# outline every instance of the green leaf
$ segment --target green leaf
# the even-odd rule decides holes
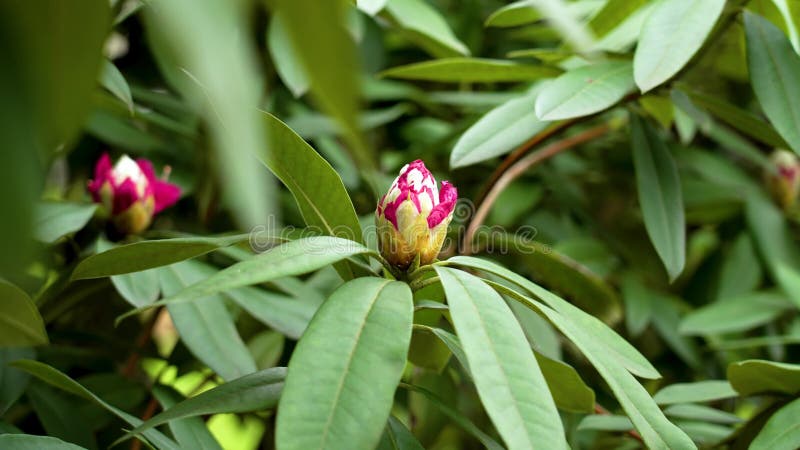
[[[642,92],[647,92],[671,78],[682,69],[702,46],[724,9],[725,0],[660,0],[653,9],[641,29],[641,33],[634,57],[634,76],[637,84]]]
[[[614,432],[621,432],[628,431],[633,429],[633,425],[628,417],[616,415],[589,415],[582,419],[578,425],[577,430],[582,431],[592,430]]]
[[[409,39],[415,42],[427,52],[435,57],[443,57],[459,55],[465,56],[471,53],[464,43],[457,38],[440,13],[424,0],[387,0],[384,10],[407,35]]]
[[[479,441],[488,450],[503,450],[503,447],[500,445],[488,435],[482,431],[464,415],[458,411],[446,405],[445,402],[434,393],[429,390],[419,386],[402,383],[399,386],[413,392],[417,392],[421,394],[444,414],[454,423]]]
[[[278,447],[286,450],[362,448],[374,448],[378,442],[391,409],[394,393],[405,365],[412,328],[413,301],[409,287],[403,283],[368,277],[353,280],[338,288],[318,311],[296,348],[290,360],[286,384],[279,406],[276,427],[276,442]]]
[[[507,153],[544,129],[548,123],[539,120],[533,108],[536,97],[541,89],[535,89],[524,95],[506,102],[488,112],[463,133],[455,145],[450,155],[450,168],[459,168],[478,163]]]
[[[601,321],[559,297],[527,279],[497,264],[487,260],[472,257],[456,256],[447,260],[445,264],[475,269],[496,275],[518,285],[537,298],[542,301],[570,322],[585,330],[593,336],[593,341],[601,344],[604,348],[603,354],[610,354],[617,364],[640,377],[654,379],[661,377],[659,373],[641,353],[634,347]]]
[[[84,448],[61,440],[54,437],[19,434],[0,434],[0,447],[5,449],[16,450],[85,450]]]
[[[612,106],[624,98],[633,88],[632,66],[630,62],[624,61],[609,61],[590,65],[571,70],[557,78],[546,86],[541,94],[537,97],[535,107],[537,116],[542,120],[557,120],[574,118],[590,115],[604,110]]]
[[[663,388],[657,392],[653,398],[659,405],[667,405],[685,403],[708,402],[717,400],[737,397],[738,395],[729,382],[724,380],[707,380],[698,382],[673,384]]]
[[[800,416],[800,399],[796,399],[779,410],[770,418],[750,445],[749,450],[792,450],[800,447],[800,428],[796,419]]]
[[[379,74],[383,77],[417,80],[460,83],[467,82],[509,82],[533,80],[552,77],[561,74],[560,70],[549,66],[529,65],[502,60],[455,57],[410,64],[388,69]]]
[[[293,49],[291,40],[283,20],[279,14],[274,14],[271,19],[267,32],[267,44],[277,72],[283,82],[297,99],[307,92],[310,86],[310,82],[300,61],[298,61],[295,50]]]
[[[45,364],[36,361],[28,360],[20,360],[12,363],[12,365],[27,372],[39,379],[64,391],[85,399],[102,407],[115,415],[132,426],[137,426],[143,422],[140,419],[117,408],[109,404],[63,373]],[[148,440],[162,450],[178,450],[177,444],[156,430],[149,430],[143,434]]]
[[[142,241],[116,247],[89,257],[84,260],[77,266],[72,275],[73,280],[96,278],[141,271],[152,268],[168,265],[208,253],[217,249],[235,244],[250,239],[249,233],[231,236],[215,237],[192,237]]]
[[[248,348],[254,359],[259,370],[262,370],[276,366],[280,360],[284,350],[286,339],[283,334],[272,330],[265,330],[250,338],[247,343]]]
[[[78,405],[76,399],[59,392],[40,382],[33,382],[26,391],[26,395],[47,434],[81,446],[90,449],[97,449],[97,443],[90,427],[86,420],[75,412]]]
[[[510,238],[514,240],[508,243],[509,252],[516,255],[526,268],[530,270],[532,275],[544,285],[559,292],[572,301],[576,306],[609,324],[614,324],[620,320],[622,313],[621,301],[615,290],[601,277],[585,266],[567,256],[540,243]],[[497,235],[497,241],[507,238]]]
[[[87,204],[64,202],[44,202],[37,205],[34,214],[34,237],[38,240],[45,243],[53,243],[61,237],[80,230],[88,223],[97,208],[97,204]]]
[[[25,292],[7,281],[0,279],[0,325],[0,347],[35,346],[49,343],[42,318],[35,304]]]
[[[493,12],[486,20],[484,24],[485,27],[513,27],[532,23],[542,19],[542,16],[535,7],[537,2],[534,0],[521,0],[504,6]]]
[[[682,321],[679,328],[680,333],[688,335],[710,335],[745,331],[769,323],[787,311],[794,310],[794,305],[788,301],[783,293],[772,291],[761,291],[722,299],[687,314]]]
[[[684,419],[696,420],[704,422],[710,422],[726,424],[734,424],[742,422],[742,419],[733,414],[703,405],[690,404],[675,404],[668,407],[663,411],[670,417]]]
[[[226,380],[231,380],[256,371],[256,365],[249,351],[240,337],[233,320],[224,303],[218,298],[199,298],[191,302],[168,304],[168,310],[181,340],[197,358]],[[161,286],[165,296],[175,296],[188,286],[213,276],[217,271],[210,267],[195,261],[187,261],[158,269]]]
[[[346,11],[350,6],[345,2],[337,1],[320,3],[314,0],[280,0],[275,2],[275,10],[284,22],[291,41],[291,47],[300,62],[308,78],[313,96],[322,109],[337,121],[345,133],[345,138],[348,142],[357,162],[364,168],[371,168],[375,164],[361,135],[357,119],[359,96],[358,77],[359,73],[356,45],[345,26]],[[282,153],[279,148],[273,148],[273,153]]]
[[[254,287],[243,287],[226,291],[224,295],[232,300],[259,321],[293,339],[299,339],[321,303],[316,297],[299,295],[292,297]]]
[[[367,254],[378,257],[377,253],[353,241],[329,236],[316,236],[296,240],[273,248],[250,259],[234,264],[199,282],[192,285],[175,295],[153,303],[143,308],[135,309],[119,317],[118,320],[156,306],[189,301],[209,296],[220,292],[255,284],[263,283],[284,277],[298,275],[314,271],[351,256],[359,254]]]
[[[647,0],[609,0],[603,7],[590,21],[588,25],[597,37],[602,37],[610,33],[619,26],[630,16],[647,4]]]
[[[384,433],[376,450],[424,450],[424,448],[412,433],[407,429],[405,425],[395,418],[394,416],[390,415]]]
[[[243,413],[270,410],[275,408],[281,395],[286,375],[286,368],[280,367],[275,367],[250,374],[223,384],[184,400],[166,409],[130,431],[129,435],[135,434],[148,433],[152,428],[171,421],[211,414],[230,413]]]
[[[436,271],[444,288],[453,322],[467,358],[478,393],[489,416],[510,449],[532,448],[535,442],[547,442],[551,448],[567,448],[562,424],[546,382],[524,334],[512,312],[499,295],[479,279],[460,270],[438,267]],[[526,374],[521,379],[517,374]]]
[[[126,104],[130,112],[133,113],[134,109],[134,105],[129,85],[120,71],[111,61],[105,60],[103,63],[100,79],[101,85],[117,98]]]
[[[354,208],[340,177],[327,161],[323,158],[299,136],[282,122],[267,112],[263,116],[271,151],[262,161],[289,189],[297,203],[304,220],[308,226],[321,229],[324,234],[348,239],[356,242],[363,243],[362,231]],[[353,268],[343,264],[336,267],[346,280],[353,278]]]
[[[135,307],[142,307],[150,304],[158,299],[161,291],[158,278],[158,271],[154,269],[111,276],[110,278],[117,292],[130,304]]]
[[[733,387],[740,395],[745,396],[760,394],[780,394],[793,396],[800,393],[800,365],[775,362],[763,360],[746,360],[730,364],[727,369],[727,377]]]
[[[798,278],[797,273],[800,268],[800,250],[782,212],[770,199],[756,193],[751,193],[747,198],[745,212],[747,223],[763,261],[773,281],[780,286],[796,306],[800,308],[800,293],[797,282]]]
[[[763,280],[763,271],[757,255],[753,240],[745,230],[734,240],[721,267],[718,284],[716,299],[722,300],[756,290]]]
[[[685,265],[686,239],[684,212],[680,180],[675,162],[667,146],[660,136],[645,122],[636,115],[631,115],[633,156],[636,175],[639,201],[648,235],[664,265],[671,281],[675,280],[683,270]]]
[[[773,147],[789,148],[788,144],[781,137],[771,126],[758,116],[729,103],[717,96],[708,95],[697,92],[689,92],[692,101],[698,106],[706,110],[740,132]]]
[[[800,76],[800,57],[794,50],[783,32],[766,19],[758,15],[745,11],[744,16],[746,34],[748,66],[752,85],[757,98],[770,122],[795,152],[800,153],[800,86],[796,81]]]
[[[644,331],[652,319],[653,311],[653,307],[651,299],[652,291],[645,286],[637,277],[629,274],[624,279],[622,285],[622,292],[625,304],[625,316],[627,329],[631,336],[638,336]]]
[[[10,348],[0,348],[0,418],[14,404],[24,391],[29,381],[29,375],[23,371],[13,367],[8,363],[20,359],[31,359],[35,357],[35,353],[32,348],[22,347],[14,347]]]
[[[593,390],[585,384],[576,370],[571,366],[563,362],[549,358],[538,352],[534,352],[540,368],[558,409],[568,412],[581,413],[590,413],[594,411],[595,403],[595,395]]]
[[[206,423],[199,417],[177,419],[169,421],[169,428],[181,447],[202,450],[222,450],[222,448],[207,428]],[[164,410],[171,408],[176,404],[184,400],[183,396],[172,388],[157,385],[152,388],[153,395],[161,405]]]

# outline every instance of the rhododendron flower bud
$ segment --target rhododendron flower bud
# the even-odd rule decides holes
[[[403,167],[386,195],[379,201],[376,212],[376,221],[380,251],[389,263],[401,269],[407,269],[419,256],[419,265],[426,265],[434,261],[440,252],[457,200],[457,189],[447,181],[442,182],[441,191],[437,186],[437,182],[421,160],[416,160]]]
[[[794,204],[800,190],[800,161],[795,154],[786,150],[776,150],[770,158],[774,169],[765,174],[765,180],[769,191],[782,208],[787,209],[791,208]]]
[[[108,214],[116,230],[123,234],[135,234],[144,231],[150,224],[154,215],[177,202],[180,196],[180,187],[156,177],[151,162],[144,159],[133,160],[126,155],[121,157],[113,167],[109,155],[104,153],[96,165],[94,179],[89,182],[88,189],[95,202],[100,203]]]

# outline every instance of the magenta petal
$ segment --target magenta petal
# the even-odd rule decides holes
[[[433,208],[427,218],[428,227],[433,228],[439,224],[453,212],[458,197],[457,190],[452,184],[447,181],[442,181],[442,187],[439,193],[439,204]]]
[[[152,185],[155,202],[154,215],[165,209],[173,205],[180,199],[181,191],[177,185],[156,179],[150,184]]]
[[[113,186],[112,167],[111,160],[107,152],[102,155],[96,164],[94,172],[94,179],[89,181],[88,185],[88,189],[95,202],[99,202],[101,201],[99,192],[106,181],[111,181]]]
[[[124,182],[114,188],[113,205],[112,213],[117,214],[126,210],[134,203],[139,200],[136,184],[129,178],[124,180]]]

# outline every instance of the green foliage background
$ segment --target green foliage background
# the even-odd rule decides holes
[[[0,211],[0,449],[178,448],[383,449],[666,448],[794,449],[800,447],[800,319],[800,215],[795,201],[784,204],[766,181],[778,173],[769,155],[777,148],[800,152],[800,3],[791,0],[525,0],[509,4],[492,0],[265,0],[81,0],[0,1]],[[403,164],[420,157],[437,177],[457,185],[461,197],[440,262],[394,281],[381,267],[373,225],[375,204]],[[96,160],[105,151],[150,159],[185,192],[178,204],[158,216],[146,234],[113,241],[86,190]]]

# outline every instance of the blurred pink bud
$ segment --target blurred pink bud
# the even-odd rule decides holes
[[[786,210],[790,209],[795,203],[800,189],[800,161],[796,155],[789,151],[780,149],[773,152],[770,158],[773,167],[765,176],[765,180],[769,191],[782,208]]]
[[[379,201],[376,212],[376,221],[379,245],[382,255],[393,265],[402,269],[407,269],[419,254],[420,265],[429,264],[435,260],[441,249],[458,197],[456,188],[446,180],[442,182],[441,191],[437,187],[437,182],[421,160],[416,160],[403,167],[387,193]]]
[[[150,224],[154,215],[177,202],[181,192],[178,186],[156,177],[151,162],[145,159],[139,159],[135,161],[126,155],[122,156],[112,168],[109,154],[103,154],[95,167],[95,176],[88,184],[88,189],[95,202],[100,203],[109,215],[117,231],[123,234],[138,234],[145,230]]]

